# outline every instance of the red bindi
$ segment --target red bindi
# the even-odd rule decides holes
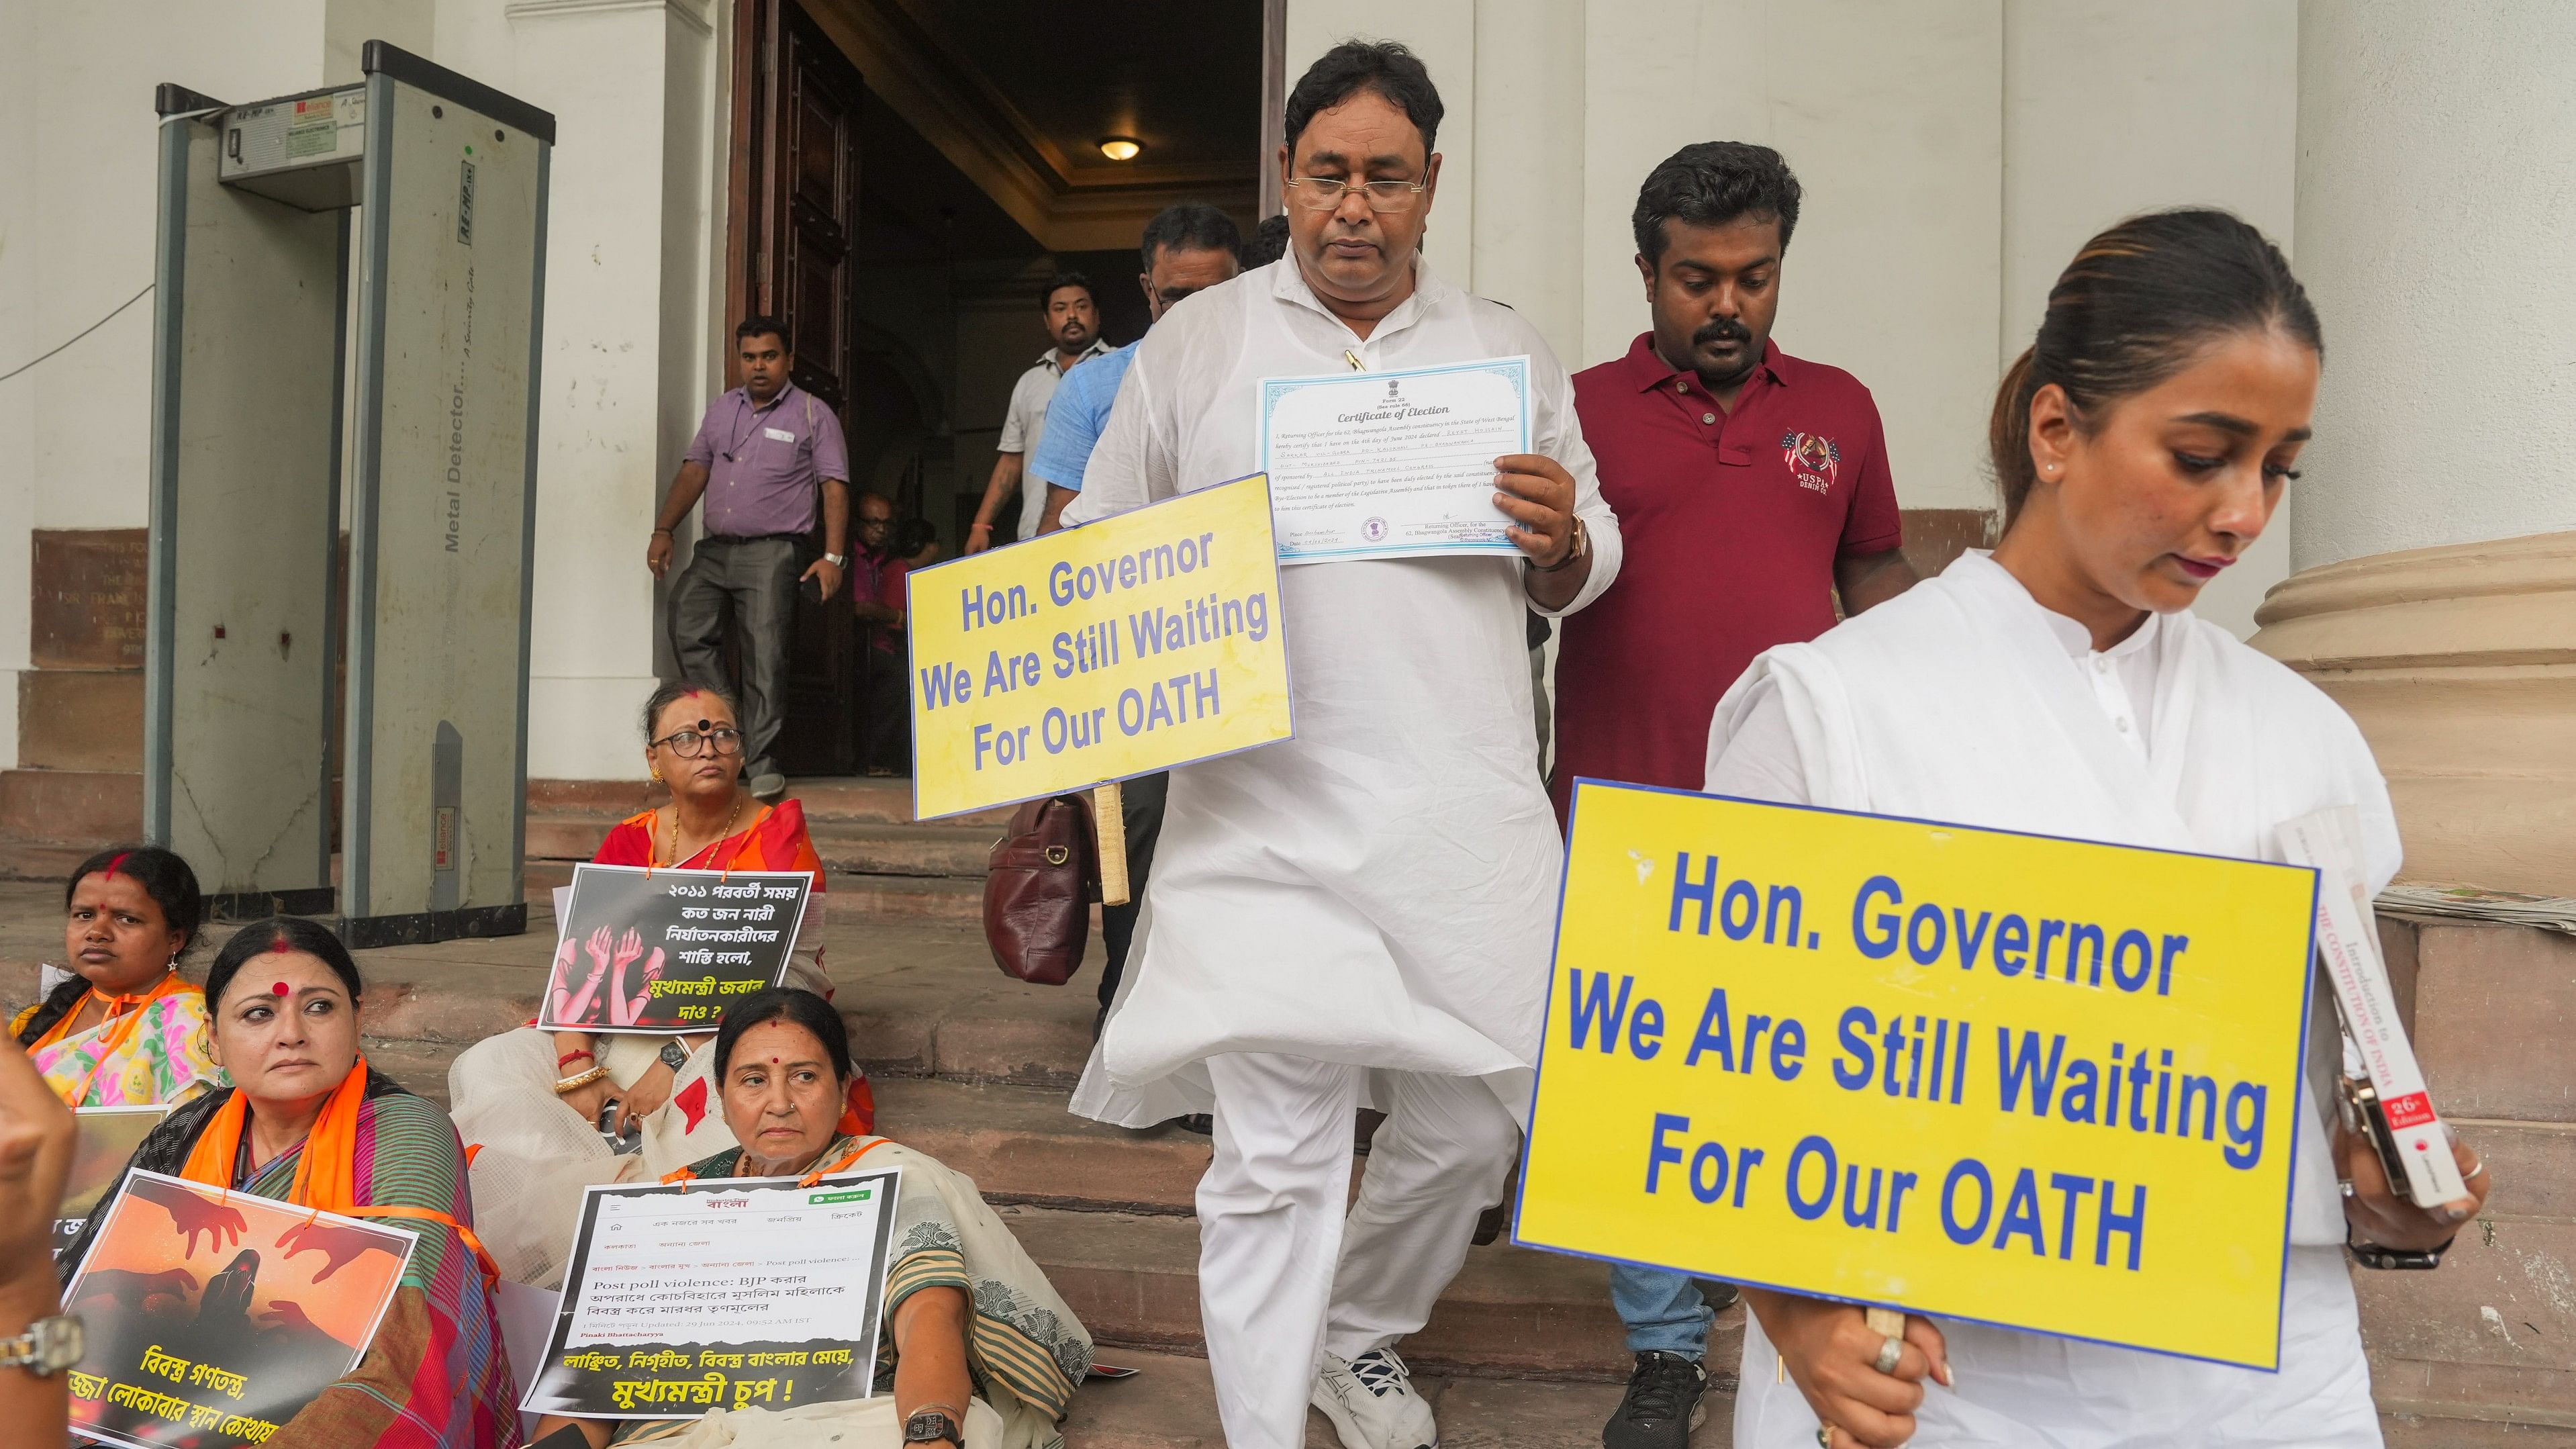
[[[288,985],[282,981],[273,984],[271,990],[274,995],[284,997],[290,994]]]

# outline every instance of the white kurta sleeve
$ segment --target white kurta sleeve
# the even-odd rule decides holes
[[[1562,617],[1584,608],[1610,586],[1618,574],[1624,553],[1617,517],[1601,493],[1594,456],[1583,437],[1572,394],[1571,379],[1535,335],[1531,338],[1531,381],[1537,410],[1532,434],[1535,450],[1564,466],[1576,484],[1575,512],[1589,535],[1593,561],[1584,584],[1575,597],[1561,608],[1547,608],[1531,601],[1532,610],[1548,617]]]

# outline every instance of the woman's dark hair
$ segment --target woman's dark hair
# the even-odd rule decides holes
[[[715,1076],[720,1085],[726,1078],[734,1046],[748,1030],[764,1023],[783,1020],[805,1028],[822,1043],[838,1081],[846,1082],[854,1075],[846,1028],[836,1010],[818,994],[792,987],[774,987],[741,998],[726,1009],[715,1047]]]
[[[661,715],[668,706],[691,695],[705,695],[721,701],[739,718],[739,704],[728,691],[681,680],[664,684],[648,699],[642,714],[641,727],[644,741],[649,748],[655,738],[655,729]]]
[[[185,934],[193,945],[203,917],[203,900],[199,882],[188,862],[174,852],[154,846],[132,845],[104,849],[81,862],[71,873],[65,885],[65,910],[69,909],[81,881],[93,874],[132,877],[163,912],[168,930]]]
[[[1097,307],[1097,294],[1086,275],[1078,271],[1064,270],[1053,274],[1042,287],[1037,296],[1039,308],[1043,314],[1051,307],[1053,295],[1058,291],[1069,287],[1080,288]]]
[[[1373,92],[1404,113],[1421,134],[1426,156],[1435,149],[1436,132],[1445,110],[1424,63],[1400,42],[1346,40],[1317,59],[1296,83],[1286,99],[1283,136],[1293,157],[1301,135],[1316,115],[1332,109],[1363,90]]]
[[[271,952],[308,954],[320,960],[334,972],[350,994],[353,1005],[363,990],[359,969],[342,941],[329,929],[310,919],[279,915],[247,925],[223,945],[209,971],[205,988],[209,1015],[216,1012],[227,989],[244,965],[254,957]]]
[[[93,874],[124,875],[134,880],[164,913],[166,929],[185,935],[181,956],[195,947],[203,917],[203,897],[197,877],[183,858],[171,851],[153,846],[133,845],[105,849],[80,862],[66,880],[64,903],[68,913],[80,883]],[[31,1045],[78,1005],[90,988],[88,979],[75,975],[48,994],[18,1033],[20,1045]]]
[[[896,526],[893,550],[895,557],[908,560],[916,556],[927,546],[936,542],[938,537],[937,526],[927,519],[914,518],[905,520]]]
[[[1740,142],[1703,142],[1685,146],[1656,166],[1643,183],[1631,219],[1638,254],[1651,266],[1657,264],[1667,245],[1663,223],[1671,219],[1698,226],[1719,226],[1741,219],[1776,220],[1783,253],[1797,222],[1803,189],[1779,152],[1769,147]]]
[[[2079,428],[2091,433],[2116,401],[2153,388],[2190,364],[2207,344],[2229,334],[2278,330],[2324,356],[2317,314],[2281,252],[2248,222],[2216,209],[2182,209],[2132,216],[2089,240],[2056,282],[2035,341],[2008,370],[1999,389],[1989,427],[1990,454],[2009,526],[2037,479],[2028,444],[2032,398],[2052,383],[2064,389]]]
[[[1179,203],[1161,210],[1148,224],[1140,241],[1144,268],[1150,275],[1158,250],[1237,252],[1242,242],[1237,224],[1219,208],[1203,203]]]

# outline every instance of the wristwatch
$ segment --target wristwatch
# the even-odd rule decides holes
[[[2408,1250],[2361,1242],[2353,1236],[2348,1225],[2345,1247],[2355,1262],[2365,1269],[2384,1271],[2425,1271],[2439,1268],[2443,1256],[2456,1240],[2456,1235],[2429,1250]]]
[[[945,1441],[963,1449],[963,1428],[946,1413],[935,1410],[925,1410],[913,1414],[905,1423],[903,1442],[908,1445]]]
[[[1589,554],[1588,532],[1582,519],[1578,516],[1573,519],[1570,531],[1569,546],[1565,557],[1554,564],[1542,566],[1534,564],[1529,564],[1529,571],[1536,573],[1551,573],[1562,571]]]
[[[825,561],[830,563],[836,568],[846,568],[847,555],[827,553],[823,555]]]
[[[675,1039],[666,1039],[660,1047],[658,1055],[660,1061],[675,1073],[685,1070],[690,1056],[687,1050]]]
[[[0,1339],[0,1368],[23,1368],[40,1379],[70,1368],[80,1361],[85,1349],[85,1329],[80,1317],[66,1314],[37,1319],[30,1323],[26,1332],[13,1338]]]

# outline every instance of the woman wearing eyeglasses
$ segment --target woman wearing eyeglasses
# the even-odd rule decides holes
[[[581,1188],[590,1184],[657,1175],[737,1145],[716,1108],[709,1076],[712,1032],[687,1036],[617,1031],[614,1002],[575,1018],[610,1023],[595,1031],[514,1030],[485,1040],[459,1056],[450,1070],[450,1096],[460,1133],[473,1150],[475,1196],[492,1220],[484,1240],[507,1277],[553,1287]],[[784,984],[831,996],[819,946],[824,876],[797,800],[765,805],[752,798],[743,778],[743,738],[733,700],[717,690],[682,683],[663,686],[648,702],[643,719],[646,764],[670,799],[614,826],[593,858],[597,865],[811,873],[814,890]],[[608,948],[575,956],[589,962],[589,983],[577,971],[571,984],[591,1002],[608,1002],[617,952]],[[640,1130],[641,1152],[621,1157],[600,1137],[596,1123],[613,1103],[616,1134]],[[863,1075],[850,1088],[848,1119],[859,1132],[873,1124],[872,1098]]]

